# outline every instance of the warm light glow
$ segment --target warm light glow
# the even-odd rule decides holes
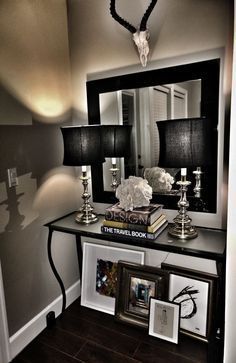
[[[74,168],[60,167],[52,170],[46,175],[42,184],[36,193],[34,198],[33,207],[38,214],[46,219],[46,216],[59,215],[68,211],[76,210],[79,205],[82,192],[82,186],[78,181],[74,174]]]
[[[112,165],[116,165],[116,158],[112,158]]]
[[[55,122],[65,120],[65,117],[71,108],[71,86],[69,52],[68,38],[67,33],[67,10],[64,2],[51,1],[47,2],[24,1],[24,6],[17,0],[14,4],[10,1],[4,3],[1,8],[0,19],[0,33],[1,47],[0,70],[0,80],[3,85],[8,91],[13,96],[32,112],[33,118],[38,121],[49,122]]]
[[[87,171],[87,169],[86,165],[83,165],[82,167],[82,171],[83,173]]]
[[[46,97],[42,97],[42,98],[39,97],[35,102],[35,107],[37,112],[43,114],[41,115],[49,116],[53,116],[58,115],[63,111],[62,106],[62,105],[58,100],[54,99],[55,100]]]

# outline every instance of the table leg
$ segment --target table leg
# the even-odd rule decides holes
[[[80,279],[81,284],[82,282],[82,264],[83,254],[82,249],[81,236],[76,234],[76,241],[77,251],[79,267]]]
[[[59,274],[56,269],[55,265],[53,261],[51,250],[52,236],[53,231],[49,228],[48,241],[47,247],[48,255],[49,262],[53,272],[60,286],[62,294],[62,313],[63,313],[66,307],[66,297],[65,288],[62,280]]]

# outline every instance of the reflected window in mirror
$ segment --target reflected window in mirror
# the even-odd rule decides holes
[[[123,91],[120,91],[105,93],[99,95],[99,101],[101,113],[101,125],[128,125],[132,127],[131,132],[130,145],[127,145],[127,149],[129,149],[129,156],[122,157],[116,158],[116,164],[119,171],[117,178],[118,184],[120,184],[121,178],[127,178],[131,175],[136,175],[137,171],[137,162],[136,158],[137,152],[136,121],[136,103],[135,94],[134,90],[127,90]],[[103,176],[104,190],[108,191],[112,191],[112,187],[109,181],[109,171],[111,167],[111,162],[110,158],[106,158],[106,160],[103,166]]]

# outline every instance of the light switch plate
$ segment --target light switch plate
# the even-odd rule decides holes
[[[8,181],[9,187],[14,187],[18,185],[17,171],[15,166],[14,168],[7,169],[8,177]]]

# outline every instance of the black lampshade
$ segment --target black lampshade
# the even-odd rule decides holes
[[[104,125],[102,126],[103,132],[104,157],[126,157],[130,155],[130,139],[132,126],[130,125]]]
[[[101,126],[97,125],[90,125],[88,126],[75,126],[61,127],[61,131],[63,136],[64,146],[64,158],[63,163],[64,165],[73,166],[92,165],[104,162],[104,158],[102,140],[102,133]]]
[[[212,137],[212,133],[213,127],[211,121],[205,118],[188,118],[186,119],[176,119],[156,122],[159,131],[160,145],[160,150],[159,165],[163,167],[177,168],[186,167],[204,166],[212,164],[212,155],[211,151]]]

